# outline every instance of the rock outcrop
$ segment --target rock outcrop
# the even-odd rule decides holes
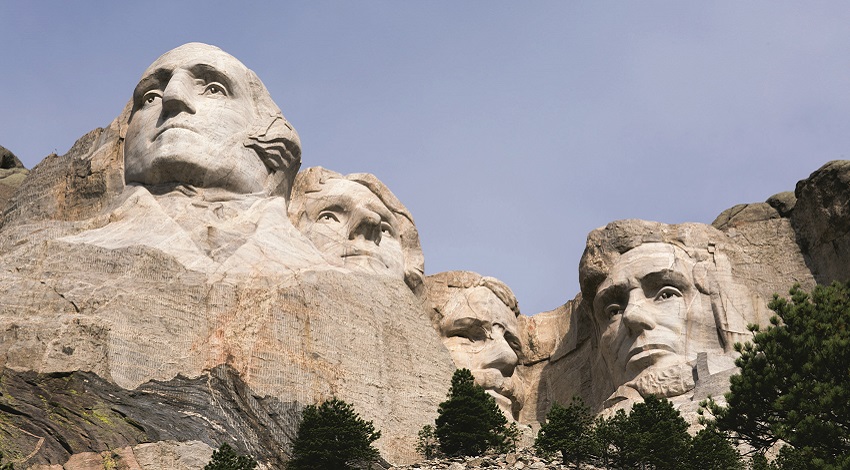
[[[417,430],[433,421],[456,367],[469,367],[511,418],[531,434],[552,404],[580,396],[601,414],[628,407],[650,393],[668,396],[693,424],[698,401],[723,394],[734,371],[734,342],[748,340],[747,324],[768,322],[767,300],[798,282],[805,287],[850,278],[850,162],[830,162],[788,192],[726,210],[710,225],[620,220],[590,233],[580,266],[580,286],[565,289],[563,307],[534,315],[523,315],[508,285],[476,273],[457,271],[425,276],[424,259],[413,216],[383,183],[369,174],[342,175],[317,166],[300,172],[302,143],[257,76],[232,56],[212,46],[191,43],[164,54],[144,73],[128,104],[113,122],[80,138],[65,156],[49,155],[29,173],[3,148],[0,172],[0,282],[6,293],[0,300],[0,449],[21,468],[81,470],[119,464],[127,468],[200,468],[223,441],[259,459],[262,468],[281,468],[303,407],[334,396],[349,402],[383,433],[376,445],[389,464],[414,462]],[[525,455],[509,455],[419,468],[554,468]]]

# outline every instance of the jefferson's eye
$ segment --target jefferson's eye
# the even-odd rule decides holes
[[[205,95],[218,95],[227,96],[227,91],[225,87],[219,83],[214,82],[207,85],[203,93]]]
[[[335,214],[331,212],[324,212],[320,213],[317,220],[321,222],[331,222],[329,221],[339,222],[339,220]]]
[[[617,304],[611,304],[605,308],[605,312],[607,313],[609,317],[612,317],[616,315],[622,314],[624,309],[621,305]]]
[[[145,105],[151,104],[155,102],[156,100],[161,99],[161,93],[156,90],[152,90],[145,93],[142,100]]]
[[[672,286],[665,286],[659,290],[659,291],[656,295],[655,300],[660,301],[666,300],[670,299],[674,297],[681,297],[682,295],[680,290]]]

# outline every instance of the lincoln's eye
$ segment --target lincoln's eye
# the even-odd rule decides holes
[[[612,317],[616,315],[622,314],[624,309],[623,308],[620,304],[612,304],[605,308],[605,312],[607,313],[609,317]]]
[[[672,286],[665,286],[660,289],[656,295],[655,300],[660,301],[668,300],[677,297],[682,297],[682,294],[680,290]]]

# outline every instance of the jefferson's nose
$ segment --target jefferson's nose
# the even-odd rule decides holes
[[[176,115],[182,112],[194,114],[196,111],[193,101],[195,97],[193,80],[186,72],[179,71],[172,76],[163,92],[162,103],[163,113],[170,116]]]
[[[633,289],[630,293],[627,305],[623,313],[623,321],[633,334],[639,334],[641,331],[653,329],[657,325],[651,303],[651,300],[646,298],[640,289]]]
[[[369,210],[361,210],[354,211],[351,220],[351,229],[349,233],[349,239],[353,240],[359,236],[361,236],[365,239],[379,245],[382,237],[381,224],[381,219],[379,215]]]

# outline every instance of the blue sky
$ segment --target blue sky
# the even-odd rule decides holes
[[[302,138],[304,167],[319,165],[344,173],[371,172],[387,184],[414,215],[422,240],[428,273],[464,268],[500,278],[513,288],[526,315],[555,308],[578,293],[577,269],[588,231],[619,218],[638,218],[668,222],[710,222],[723,210],[738,203],[757,202],[788,189],[829,160],[848,158],[850,145],[850,5],[845,2],[724,1],[714,2],[501,1],[355,2],[29,2],[0,0],[0,144],[13,151],[30,168],[50,152],[65,153],[75,140],[93,128],[106,125],[121,112],[143,70],[162,53],[189,41],[215,44],[238,58],[258,74]]]

